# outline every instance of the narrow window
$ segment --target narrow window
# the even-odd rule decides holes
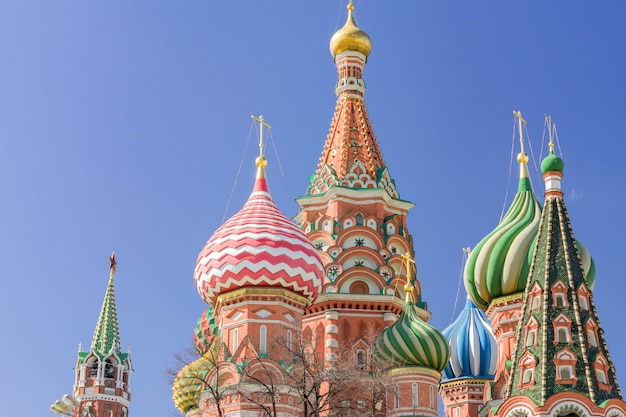
[[[361,371],[365,371],[366,369],[366,362],[365,351],[363,350],[357,350],[356,355],[356,366],[357,370]]]
[[[563,366],[559,367],[560,378],[563,379],[571,379],[572,377],[571,367],[567,366]]]
[[[597,347],[597,342],[596,338],[595,333],[592,329],[589,329],[587,332],[587,337],[590,345],[594,347]]]
[[[526,341],[526,346],[534,346],[535,344],[535,336],[536,334],[534,330],[533,330],[528,333]]]
[[[289,330],[287,332],[287,348],[289,352],[291,352],[293,351],[292,346],[293,337],[292,332],[293,331]]]
[[[557,331],[557,341],[560,343],[567,343],[568,341],[567,333],[568,333],[566,328],[560,327]]]
[[[605,374],[604,370],[600,369],[596,369],[596,376],[599,382],[606,384],[607,384],[606,374]]]
[[[267,349],[267,328],[265,325],[261,325],[260,328],[260,334],[259,353],[264,354],[266,353]]]
[[[397,409],[400,407],[400,392],[398,384],[394,385],[394,408]]]
[[[105,378],[113,378],[114,374],[113,367],[113,365],[110,360],[107,359],[105,363]]]
[[[429,387],[430,401],[430,408],[433,409],[435,408],[434,389],[434,387],[432,386]]]
[[[537,310],[539,307],[539,296],[534,296],[532,300],[531,307],[531,311]]]
[[[586,310],[588,310],[588,306],[587,299],[585,296],[581,295],[580,297],[579,295],[579,302],[581,309]]]
[[[238,328],[236,328],[232,330],[232,352],[234,352],[237,350],[238,346],[238,341],[239,343],[238,336]]]
[[[555,303],[557,308],[558,307],[564,307],[564,298],[563,294],[556,294]]]
[[[526,369],[523,374],[523,378],[522,383],[528,383],[532,381],[533,374],[533,370],[531,369]]]
[[[356,214],[355,217],[355,221],[357,226],[363,226],[364,224],[364,218],[362,214]]]

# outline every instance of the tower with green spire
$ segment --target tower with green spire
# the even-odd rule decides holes
[[[492,415],[503,416],[517,415],[536,416],[580,416],[584,415],[603,416],[626,415],[626,409],[596,310],[587,275],[568,215],[561,187],[564,165],[562,159],[555,155],[552,139],[550,152],[541,165],[546,188],[544,205],[525,290],[521,317],[516,332],[516,343],[508,385],[503,404]]]
[[[129,381],[132,368],[129,351],[125,353],[121,351],[119,328],[114,290],[114,278],[117,264],[113,253],[110,258],[110,275],[101,311],[97,323],[89,350],[85,351],[79,348],[78,356],[75,368],[76,374],[73,395],[80,403],[84,410],[88,410],[94,417],[127,417],[130,401],[130,388]]]

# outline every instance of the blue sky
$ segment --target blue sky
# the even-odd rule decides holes
[[[118,260],[116,290],[122,345],[131,347],[133,363],[131,416],[169,416],[175,413],[165,369],[173,364],[172,353],[186,349],[204,305],[194,288],[193,271],[198,251],[222,221],[251,128],[250,114],[263,114],[271,126],[284,178],[270,143],[268,150],[270,187],[276,203],[290,217],[298,212],[293,198],[303,194],[320,156],[334,110],[336,71],[327,46],[331,35],[345,22],[345,0],[309,1],[263,0],[252,1],[150,0],[96,2],[23,0],[0,4],[0,190],[0,257],[3,288],[0,297],[0,354],[5,360],[0,392],[4,415],[43,416],[54,400],[71,391],[78,343],[89,346],[108,280],[108,256],[115,249]],[[544,112],[555,119],[566,166],[563,184],[575,234],[589,249],[597,264],[596,304],[620,381],[626,385],[626,354],[619,352],[626,341],[622,328],[624,237],[624,114],[626,110],[626,65],[624,57],[626,2],[547,1],[355,1],[357,23],[372,37],[373,49],[364,73],[368,110],[386,162],[403,199],[417,203],[409,217],[424,298],[433,314],[432,324],[442,329],[451,323],[464,246],[473,246],[497,224],[508,191],[509,202],[516,188],[517,167],[509,174],[514,109],[523,111],[536,160],[540,160]],[[228,214],[235,214],[251,192],[257,150],[253,131]],[[531,163],[532,183],[541,201],[543,184]]]

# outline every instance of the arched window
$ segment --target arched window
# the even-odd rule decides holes
[[[264,354],[267,352],[267,328],[264,324],[260,326],[259,345],[259,353]]]
[[[594,347],[598,347],[595,331],[591,329],[588,329],[587,332],[587,337],[590,345]]]
[[[533,346],[535,345],[536,337],[536,333],[534,330],[530,330],[532,331],[529,331],[526,340],[526,346]]]
[[[555,297],[555,303],[556,307],[564,307],[565,304],[564,299],[564,295],[562,294],[556,294]]]
[[[355,217],[355,221],[357,226],[363,226],[364,224],[364,218],[362,214],[356,214]]]
[[[540,302],[539,296],[534,296],[531,303],[531,311],[537,310],[539,307],[539,300]]]
[[[528,369],[524,371],[523,376],[522,383],[524,384],[529,383],[532,381],[533,375],[533,369]]]
[[[91,364],[90,369],[90,376],[93,377],[97,377],[98,371],[98,365],[99,365],[97,361],[95,361]]]
[[[580,308],[584,310],[588,310],[588,304],[587,299],[584,295],[580,295],[579,298],[579,302]]]
[[[113,378],[114,376],[114,369],[113,365],[109,359],[107,359],[105,363],[105,378]]]
[[[232,351],[233,353],[237,350],[239,341],[238,338],[238,328],[236,328],[232,330]]]
[[[607,381],[606,374],[603,369],[596,369],[596,376],[599,382],[606,384],[607,384]]]
[[[568,341],[568,333],[567,329],[563,327],[559,327],[557,330],[557,342],[562,343],[567,343]]]
[[[365,350],[361,349],[360,349],[356,351],[356,369],[360,371],[365,371],[366,369],[366,354]]]

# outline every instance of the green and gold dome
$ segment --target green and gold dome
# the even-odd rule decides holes
[[[355,51],[365,55],[365,57],[369,56],[372,48],[372,43],[369,35],[357,26],[353,16],[354,6],[351,0],[347,8],[348,8],[348,17],[346,22],[343,27],[336,32],[332,37],[329,44],[330,51],[333,57],[345,51]]]
[[[412,299],[413,285],[407,284],[405,288],[407,294],[404,309],[397,321],[383,331],[375,341],[374,350],[385,360],[404,366],[419,366],[431,368],[441,372],[446,366],[450,358],[450,347],[446,338],[441,332],[421,319],[417,313]]]
[[[562,174],[564,170],[564,161],[554,153],[554,144],[551,138],[549,145],[550,147],[550,152],[543,160],[541,164],[541,170],[543,174],[550,172],[557,172]]]

